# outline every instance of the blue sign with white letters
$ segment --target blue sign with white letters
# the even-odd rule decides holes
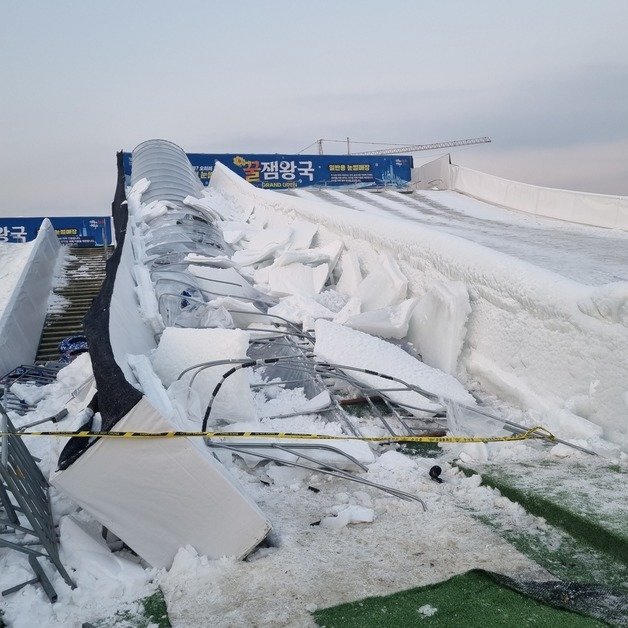
[[[203,184],[208,185],[217,160],[257,187],[268,189],[288,189],[309,186],[328,186],[333,187],[348,186],[365,188],[387,186],[405,187],[411,179],[412,156],[309,155],[251,154],[219,154],[187,153],[188,157]],[[131,153],[124,152],[123,157],[124,172],[128,178],[131,174]]]
[[[112,241],[111,217],[93,216],[84,217],[76,216],[70,217],[53,217],[49,218],[62,245],[85,247],[102,246],[105,242],[110,245]],[[0,243],[22,243],[34,240],[45,217],[26,217],[8,218],[0,217]]]

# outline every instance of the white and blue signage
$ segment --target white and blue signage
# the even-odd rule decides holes
[[[370,187],[391,186],[405,187],[411,179],[412,156],[312,155],[246,154],[219,154],[187,153],[188,158],[204,185],[208,185],[217,160],[257,187],[268,189],[286,189],[310,186],[328,186],[332,187],[347,186],[366,188]],[[124,170],[127,177],[131,176],[131,153],[124,152],[123,157]]]
[[[49,218],[62,245],[85,247],[101,246],[105,243],[112,244],[111,217],[88,216],[90,217],[53,217]],[[45,217],[36,217],[8,218],[0,217],[0,243],[22,243],[34,240]]]

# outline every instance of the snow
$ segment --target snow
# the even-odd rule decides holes
[[[201,420],[210,399],[210,395],[223,376],[233,365],[227,364],[189,371],[177,382],[182,372],[190,367],[216,361],[246,358],[249,341],[249,334],[243,330],[219,329],[192,329],[168,327],[164,330],[157,348],[152,358],[153,367],[165,387],[176,386],[179,391],[182,387],[187,392],[189,388],[198,395],[202,406],[194,413],[197,420]],[[256,414],[245,371],[239,370],[226,379],[223,386],[217,394],[212,406],[212,422],[225,421],[230,422],[256,419]]]
[[[217,167],[210,189],[185,203],[217,217],[237,250],[233,260],[244,266],[238,272],[193,265],[204,258],[191,256],[189,273],[283,296],[268,312],[315,330],[317,358],[392,375],[441,396],[472,405],[475,401],[469,390],[503,416],[530,425],[539,423],[585,446],[612,449],[602,437],[625,443],[628,401],[627,286],[616,248],[625,236],[524,217],[446,192],[415,195],[297,191],[298,197],[252,190],[225,168]],[[170,619],[175,626],[210,625],[308,626],[314,609],[437,582],[474,567],[543,580],[550,576],[468,513],[491,517],[498,510],[509,524],[541,530],[545,524],[481,483],[478,476],[467,478],[449,464],[453,461],[568,461],[582,456],[563,445],[546,448],[535,442],[447,445],[436,459],[412,457],[393,446],[370,446],[362,441],[335,440],[331,443],[369,467],[361,476],[422,498],[429,508],[309,470],[259,462],[253,455],[214,449],[214,453],[274,525],[268,544],[240,562],[229,556],[210,561],[190,546],[180,548],[170,569],[151,569],[127,551],[113,555],[99,537],[99,524],[52,488],[55,517],[60,522],[62,558],[79,585],[73,592],[54,574],[59,603],[50,606],[39,587],[31,586],[1,601],[5,621],[14,626],[63,626],[112,617],[117,610],[137,610],[137,601],[160,586],[166,597]],[[196,429],[211,393],[229,365],[204,370],[189,389],[191,375],[176,383],[181,370],[204,361],[245,358],[252,334],[245,327],[270,322],[253,304],[228,296],[210,302],[216,313],[243,308],[256,316],[230,314],[237,329],[165,329],[155,353],[124,356],[130,372],[154,406],[184,429]],[[227,379],[214,404],[211,420],[227,424],[215,429],[343,435],[342,426],[315,413],[330,402],[324,393],[308,399],[303,390],[266,385],[251,392],[250,383],[262,384],[261,376],[241,370]],[[48,429],[73,429],[82,421],[91,386],[90,358],[86,353],[61,372],[56,383],[38,390],[17,387],[21,394],[41,396],[35,411],[15,420],[17,425],[52,415],[67,404],[70,416]],[[141,205],[141,191],[150,185],[144,180],[129,195],[129,209],[143,226],[133,235],[140,310],[155,332],[162,332],[153,286],[142,258],[150,223],[169,210],[164,204]],[[451,433],[496,433],[500,425],[464,414],[449,403]],[[0,588],[29,577],[24,560],[12,553],[0,552]],[[31,439],[28,443],[46,474],[53,470],[63,440]],[[391,398],[424,407],[441,408],[415,392],[388,392]],[[356,471],[353,463],[330,452],[316,456],[322,463]],[[613,251],[605,268],[600,268],[590,247],[601,242],[601,250]],[[269,435],[264,451],[283,460],[298,460],[296,455],[270,448],[277,441]],[[346,370],[365,385],[391,386],[376,376]],[[382,337],[410,341],[424,362]],[[581,268],[566,243],[585,245]],[[443,484],[432,481],[427,473],[434,463],[442,467]],[[417,610],[427,619],[439,610],[427,604]],[[357,209],[342,213],[324,197]],[[284,445],[313,441],[280,441]]]
[[[394,221],[428,226],[433,230],[461,237],[552,271],[579,282],[592,285],[628,280],[628,274],[625,249],[628,244],[628,234],[622,231],[583,226],[545,218],[541,218],[494,206],[452,191],[424,191],[407,194],[396,192],[375,193],[359,191],[331,192],[334,202],[361,213],[382,216]],[[329,198],[330,192],[295,190],[294,195],[309,199]]]
[[[319,359],[346,367],[366,369],[394,377],[408,384],[413,385],[433,394],[468,404],[474,404],[474,399],[455,378],[426,365],[396,346],[373,336],[321,319],[315,325],[316,338],[315,353]],[[399,403],[429,410],[437,410],[441,407],[415,391],[390,391],[385,395]],[[348,375],[371,387],[384,389],[398,386],[397,382],[391,382],[374,375],[348,369],[344,369]],[[408,408],[414,414],[418,411],[413,408]]]
[[[33,248],[34,242],[30,242],[21,244],[5,243],[0,243],[0,317],[9,302],[14,289],[20,278],[25,265]]]
[[[329,265],[325,263],[313,267],[298,263],[292,264],[268,268],[268,282],[270,289],[270,294],[274,296],[298,295],[305,296],[311,296],[320,293],[329,274]]]
[[[462,282],[448,282],[434,281],[425,294],[420,297],[409,322],[408,340],[413,343],[426,364],[455,376],[458,371],[458,364],[467,332],[467,322],[472,310],[466,285]]]
[[[425,604],[418,608],[418,612],[422,614],[422,615],[426,617],[430,617],[434,615],[438,610],[437,608],[432,606],[429,604]]]
[[[628,378],[628,327],[622,322],[626,305],[624,283],[594,287],[578,281],[603,282],[625,279],[627,234],[553,221],[517,216],[513,221],[517,229],[510,229],[511,212],[502,212],[499,224],[493,225],[473,216],[473,209],[463,215],[442,204],[438,208],[418,200],[417,193],[407,196],[396,193],[318,192],[296,191],[296,196],[257,190],[256,212],[265,216],[298,216],[317,222],[320,243],[343,237],[347,249],[360,258],[360,267],[370,273],[378,268],[378,254],[392,254],[408,282],[408,297],[422,297],[437,282],[460,282],[466,286],[471,309],[463,331],[458,322],[459,337],[464,334],[456,375],[485,400],[503,393],[507,381],[506,401],[513,406],[542,413],[542,418],[562,411],[575,415],[576,400],[588,396],[586,419],[604,428],[604,438],[628,448],[627,406],[624,400]],[[359,204],[360,211],[345,211],[319,198],[341,200],[343,205]],[[384,198],[397,205],[394,213],[382,207]],[[569,438],[569,420],[558,422],[567,429],[558,434]],[[477,201],[463,197],[460,201],[474,208]],[[505,245],[515,239],[522,253]],[[592,381],[600,381],[593,395],[588,394]],[[519,229],[519,220],[538,226]],[[484,229],[490,232],[484,239],[475,236]]]

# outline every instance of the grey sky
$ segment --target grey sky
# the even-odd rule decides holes
[[[494,138],[490,145],[453,153],[455,162],[506,177],[538,184],[628,195],[628,1],[507,1],[312,1],[173,2],[0,0],[0,78],[2,82],[0,145],[0,215],[107,212],[115,182],[114,155],[118,148],[130,149],[149,137],[164,137],[197,152],[295,152],[320,137],[418,143],[484,135]]]

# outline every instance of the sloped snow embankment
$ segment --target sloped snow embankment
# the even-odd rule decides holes
[[[407,279],[409,297],[422,297],[440,292],[440,309],[433,310],[438,318],[460,316],[459,309],[470,306],[457,374],[466,383],[530,412],[538,422],[568,433],[573,429],[576,435],[591,436],[597,431],[588,421],[600,427],[606,438],[626,448],[628,428],[628,283],[619,283],[596,287],[585,286],[522,261],[454,236],[419,225],[400,225],[375,215],[359,216],[344,212],[334,205],[306,200],[254,188],[220,167],[212,179],[210,190],[235,207],[246,206],[249,213],[254,209],[257,217],[265,216],[269,226],[281,227],[296,217],[318,223],[318,246],[342,239],[348,251],[339,261],[340,272],[356,272],[352,254],[359,257],[358,268],[363,274],[381,268],[381,253],[392,256]],[[466,289],[470,300],[442,297],[443,288],[455,291],[461,283]],[[432,344],[429,350],[438,353],[438,344],[447,337],[442,333]],[[415,313],[414,326],[419,327]]]
[[[0,284],[0,372],[2,376],[21,364],[29,364],[34,360],[45,315],[60,249],[60,245],[53,227],[48,218],[44,220],[33,243],[4,245],[0,254],[5,265],[3,269]]]

